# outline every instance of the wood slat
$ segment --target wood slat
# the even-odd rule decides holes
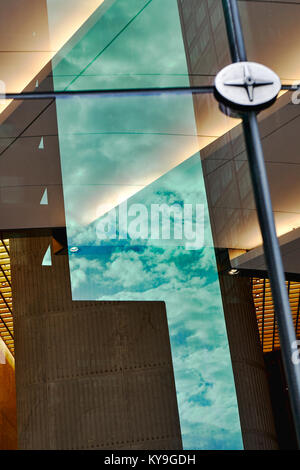
[[[274,308],[269,280],[268,279],[252,278],[252,291],[253,299],[256,311],[257,320],[260,337],[264,352],[269,352],[280,348],[280,343],[276,319],[274,317]],[[300,317],[299,319],[300,307],[299,303],[300,295],[300,282],[286,281],[286,285],[289,293],[290,304],[293,320],[295,327],[297,338],[300,339]]]
[[[13,323],[12,310],[12,302],[11,279],[10,265],[9,250],[9,239],[0,239],[0,335],[2,339],[13,355],[14,353]]]

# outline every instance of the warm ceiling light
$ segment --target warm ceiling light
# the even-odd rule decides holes
[[[235,275],[239,273],[238,269],[231,269],[227,272],[231,275]]]
[[[21,93],[26,87],[53,58],[97,9],[102,4],[104,0],[90,0],[83,2],[80,0],[65,0],[62,2],[59,0],[51,0],[48,4],[47,21],[49,32],[49,38],[47,44],[47,31],[44,31],[40,44],[40,49],[46,48],[46,50],[40,50],[38,48],[32,52],[26,51],[25,53],[12,51],[5,54],[5,61],[2,65],[1,72],[1,77],[6,86],[6,93]],[[36,10],[24,12],[26,25],[26,14],[35,18],[40,14],[40,22],[44,21],[43,14]],[[8,107],[12,100],[0,100],[0,115]],[[25,25],[23,30],[19,31],[19,35],[27,34]],[[14,27],[13,21],[11,21],[10,28]],[[20,69],[23,73],[17,73]],[[7,116],[1,117],[2,120]]]

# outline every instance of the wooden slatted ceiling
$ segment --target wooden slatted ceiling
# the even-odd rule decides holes
[[[0,335],[3,340],[13,355],[14,353],[13,321],[12,310],[12,303],[11,280],[10,262],[9,251],[9,239],[0,239]]]
[[[269,352],[280,348],[280,344],[277,323],[274,314],[274,309],[271,291],[270,284],[268,279],[252,278],[252,292],[255,306],[260,338],[264,352]],[[297,338],[300,338],[299,302],[300,298],[300,282],[286,281],[286,285],[288,290],[291,308],[294,324],[296,330]]]

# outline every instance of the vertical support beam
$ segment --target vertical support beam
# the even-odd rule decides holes
[[[232,276],[228,274],[230,264],[227,250],[217,249],[216,253],[225,319],[236,388],[243,441],[245,450],[278,450],[277,437],[275,427],[268,383],[259,335],[255,310],[251,289],[251,279],[246,277]]]
[[[14,359],[1,338],[0,339],[0,450],[17,450],[17,433],[16,410],[16,397],[15,380]]]
[[[285,277],[279,244],[277,238],[272,206],[263,152],[256,113],[252,111],[243,114],[243,126],[250,170],[259,222],[264,243],[264,249],[269,275],[280,339],[283,361],[288,383],[292,408],[299,445],[300,445],[300,364],[294,364],[292,359],[296,344],[296,336],[290,309],[289,300],[285,283]],[[247,60],[239,13],[236,0],[222,0],[233,63]]]

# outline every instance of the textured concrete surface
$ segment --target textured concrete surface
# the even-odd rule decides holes
[[[245,277],[230,276],[226,271],[220,274],[220,283],[228,337],[236,388],[244,446],[248,450],[270,450],[278,448],[277,438],[268,384],[263,356],[262,347],[260,343],[254,304],[251,289],[250,279]],[[224,268],[224,260],[219,253],[218,258],[220,269]]]
[[[17,448],[17,436],[16,413],[16,396],[15,379],[14,360],[7,348],[0,338],[0,450],[13,450]]]
[[[11,265],[14,308],[19,449],[181,449],[181,437],[165,307],[163,302],[77,302],[71,300],[68,260],[66,255],[52,255],[52,266],[42,266],[42,259],[51,239],[47,236],[33,236],[29,233],[27,237],[11,239]]]

